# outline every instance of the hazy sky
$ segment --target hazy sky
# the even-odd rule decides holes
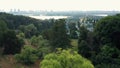
[[[0,9],[6,9],[4,10],[14,9],[29,10],[49,10],[60,11],[79,10],[85,11],[90,10],[119,10],[120,12],[120,0],[0,0]]]

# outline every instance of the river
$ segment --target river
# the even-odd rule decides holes
[[[37,19],[45,20],[46,19],[59,19],[68,18],[70,16],[29,16],[29,17]]]

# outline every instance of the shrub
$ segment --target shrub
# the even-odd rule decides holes
[[[22,54],[16,54],[15,57],[18,62],[28,65],[31,64],[33,64],[38,58],[36,54],[37,50],[36,52],[36,49],[35,49],[30,46],[26,45],[26,47],[25,45],[21,53]]]
[[[51,47],[49,41],[45,39],[41,36],[40,35],[38,36],[34,36],[30,39],[31,45],[35,46],[33,47],[36,47],[37,51],[37,56],[40,58],[44,57],[45,55],[51,52]]]

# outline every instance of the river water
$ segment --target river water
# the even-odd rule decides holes
[[[45,20],[46,19],[59,19],[68,18],[68,16],[29,16],[29,17],[37,19]]]

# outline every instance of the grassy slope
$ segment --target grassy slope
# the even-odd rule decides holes
[[[78,51],[78,47],[77,49],[78,45],[78,39],[71,39],[71,45],[72,45],[74,50],[77,51]]]
[[[36,63],[32,65],[28,66],[26,66],[22,64],[16,62],[16,60],[15,60],[13,55],[4,55],[6,56],[1,56],[0,59],[0,68],[39,68],[40,60],[36,61]]]
[[[78,45],[78,40],[76,39],[71,39],[71,45],[75,47],[79,46]]]

